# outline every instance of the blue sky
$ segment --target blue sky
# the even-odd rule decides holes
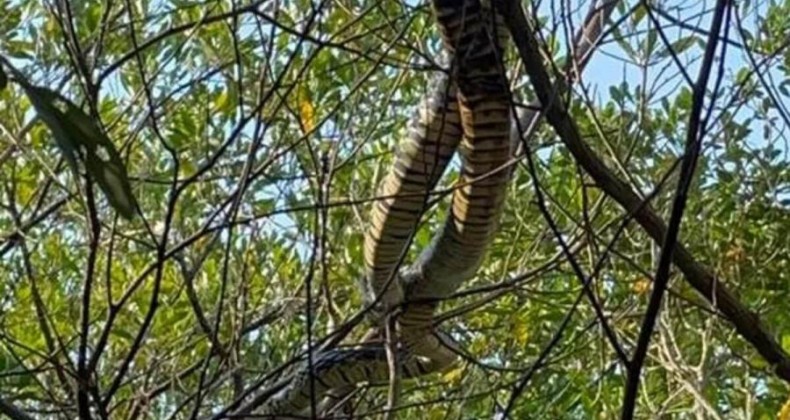
[[[609,87],[618,85],[623,82],[627,83],[632,90],[642,82],[643,74],[637,66],[624,60],[625,53],[617,43],[611,42],[610,35],[603,46],[594,55],[583,76],[584,83],[590,88],[596,102],[600,104],[609,100]],[[711,14],[709,10],[715,2],[709,1],[685,2],[680,0],[661,3],[664,9],[671,12],[676,7],[683,7],[682,16],[699,16],[694,20],[686,23],[702,28],[709,27]],[[699,46],[695,46],[680,56],[692,78],[696,78],[701,51]],[[730,73],[742,67],[746,64],[744,53],[730,47],[727,54],[726,67]],[[763,2],[757,4],[746,19],[745,25],[754,33],[756,25],[755,16],[765,16],[769,3]],[[666,35],[671,42],[691,34],[689,30],[676,28],[664,20],[660,19],[665,26]],[[539,11],[542,16],[551,16],[563,11],[558,7],[563,3],[556,1],[542,1]],[[762,136],[762,127],[754,126],[747,143],[758,148],[766,144]],[[115,76],[109,79],[104,91],[113,95],[130,95],[121,90]],[[582,6],[578,7],[571,15],[575,29],[580,25],[589,5],[585,2]],[[679,91],[678,82],[665,85],[658,95],[673,98]],[[293,225],[288,216],[274,217],[270,222],[283,227]],[[782,75],[779,69],[773,68],[768,71],[774,80],[782,80]],[[643,41],[647,34],[642,33],[626,41],[631,44]],[[658,74],[659,66],[649,69],[648,81],[654,82],[653,76]],[[670,63],[668,74],[678,70],[668,58],[664,63]],[[405,0],[405,3],[413,6],[424,2],[421,0]],[[787,160],[787,144],[781,142],[780,146],[786,155],[782,157]],[[730,35],[732,39],[740,41],[740,36],[733,30]],[[333,131],[330,123],[324,131]],[[561,39],[558,43],[564,47],[566,43]],[[156,0],[151,8],[156,10]],[[647,19],[640,24],[643,28]],[[695,62],[689,61],[693,58],[698,60]],[[776,95],[782,99],[787,99],[780,95]],[[615,19],[620,14],[615,12]],[[278,205],[287,204],[281,201]],[[701,13],[705,9],[709,13]]]

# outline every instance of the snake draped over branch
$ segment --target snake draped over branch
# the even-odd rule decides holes
[[[448,369],[457,358],[456,344],[449,335],[434,329],[433,318],[437,303],[445,298],[476,272],[496,231],[511,171],[507,165],[519,136],[511,133],[511,98],[502,60],[503,47],[508,35],[496,4],[477,0],[433,0],[432,5],[450,66],[449,73],[440,72],[432,82],[428,97],[421,103],[405,137],[398,147],[395,160],[379,187],[380,200],[373,205],[371,223],[364,240],[365,275],[359,285],[365,303],[372,305],[371,318],[377,324],[397,306],[403,307],[396,319],[400,367],[406,379]],[[333,349],[316,356],[313,365],[313,388],[316,394],[337,399],[358,383],[386,384],[390,377],[385,344],[370,342],[355,347]],[[453,191],[450,211],[441,230],[412,266],[398,270],[428,202],[429,196],[457,150],[461,159],[460,176]],[[310,372],[304,369],[263,407],[262,414],[303,414],[310,403]]]

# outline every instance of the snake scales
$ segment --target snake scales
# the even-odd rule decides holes
[[[447,369],[457,359],[454,339],[433,328],[433,317],[437,304],[455,290],[477,270],[496,230],[511,172],[503,169],[513,151],[510,92],[502,63],[503,48],[507,34],[496,4],[474,0],[433,0],[432,5],[444,46],[452,62],[449,74],[440,71],[432,82],[428,96],[420,105],[405,138],[398,146],[394,163],[380,185],[379,196],[386,197],[373,204],[371,223],[364,240],[365,277],[359,284],[365,303],[372,304],[371,319],[378,324],[394,308],[400,306],[402,310],[396,319],[401,366],[404,378],[411,378]],[[336,348],[315,356],[312,373],[314,390],[318,396],[341,392],[358,383],[385,384],[390,376],[384,344],[370,342],[351,348]],[[453,192],[450,211],[441,230],[412,266],[399,271],[399,265],[427,205],[427,199],[456,151],[461,157],[460,177]],[[310,402],[310,372],[304,368],[262,408],[261,414],[303,414]]]

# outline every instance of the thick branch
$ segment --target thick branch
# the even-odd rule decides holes
[[[8,402],[0,398],[0,413],[5,415],[14,420],[32,420],[33,418],[9,402]]]
[[[639,334],[632,362],[628,368],[627,381],[623,401],[621,418],[625,420],[633,419],[642,369],[654,329],[661,307],[661,303],[669,281],[672,252],[679,236],[680,229],[687,200],[689,187],[693,178],[706,128],[702,116],[705,95],[709,78],[713,68],[717,46],[717,38],[723,23],[728,4],[728,0],[719,0],[717,5],[705,54],[698,78],[693,91],[693,103],[689,120],[686,146],[679,179],[670,217],[668,229],[662,247],[652,292]]]
[[[543,105],[543,111],[548,121],[577,161],[589,174],[603,191],[614,199],[630,213],[634,214],[635,219],[657,243],[662,243],[667,231],[664,221],[649,207],[640,207],[641,200],[628,184],[613,174],[583,141],[578,128],[566,110],[561,98],[564,92],[563,86],[552,82],[543,64],[535,36],[536,30],[526,18],[517,0],[507,0],[506,4],[507,10],[505,14],[506,21],[537,96]],[[790,382],[790,358],[762,324],[756,314],[744,307],[707,267],[697,261],[683,245],[679,243],[674,247],[673,262],[683,273],[690,284],[733,323],[737,332],[757,350],[773,367],[779,377]]]

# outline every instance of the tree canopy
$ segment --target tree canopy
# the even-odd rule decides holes
[[[362,243],[377,188],[438,65],[442,47],[429,2],[378,0],[138,1],[0,0],[0,279],[0,412],[12,418],[219,418],[264,395],[270,384],[291,374],[295,358],[344,334],[347,344],[362,340],[365,324],[354,325],[363,307],[357,284],[363,272]],[[478,273],[440,306],[441,326],[463,345],[464,359],[450,371],[404,382],[395,418],[517,418],[618,418],[627,396],[627,379],[646,319],[654,319],[635,397],[637,418],[790,418],[790,109],[790,1],[651,2],[619,1],[586,56],[580,58],[578,34],[607,1],[506,1],[524,9],[507,17],[514,43],[505,56],[515,102],[543,107],[546,120],[525,139],[526,153],[518,158],[497,235]],[[405,260],[410,261],[427,246],[445,219],[458,163],[443,177]],[[360,418],[385,416],[387,387],[362,387],[350,397]],[[676,200],[685,202],[667,287],[663,293],[660,266]],[[680,174],[692,139],[702,147],[691,179]],[[664,295],[656,314],[649,311],[657,289]],[[677,184],[690,179],[688,194],[679,198]]]

